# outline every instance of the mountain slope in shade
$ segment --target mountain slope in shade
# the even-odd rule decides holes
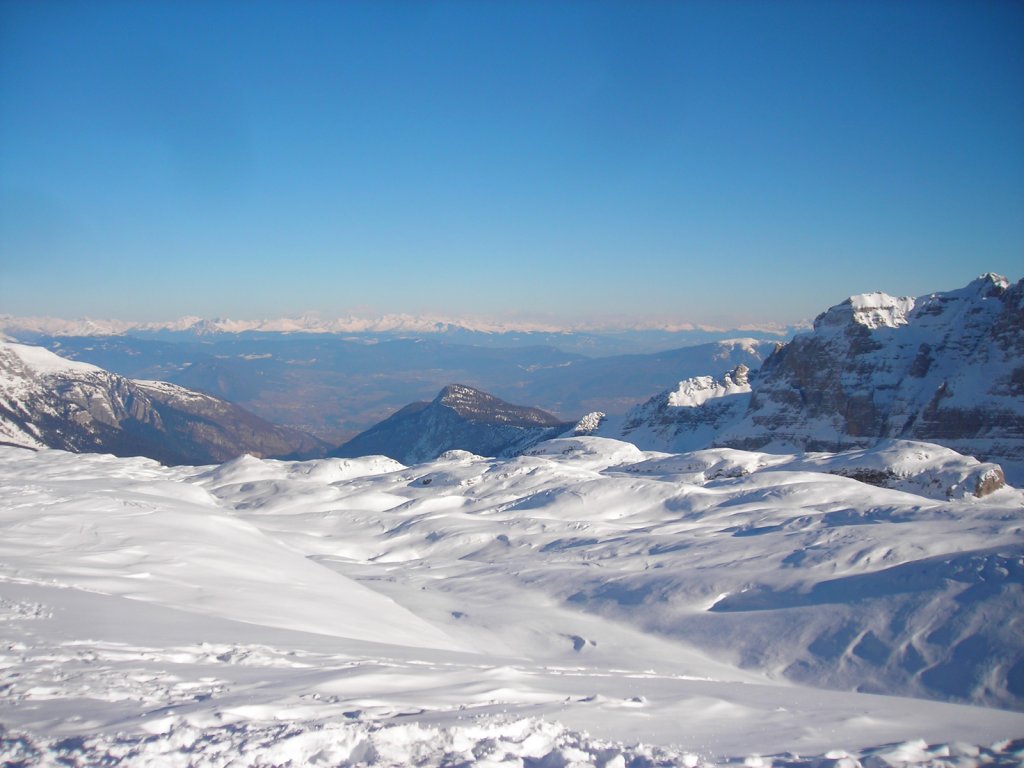
[[[458,449],[485,456],[510,455],[564,432],[571,425],[540,409],[513,405],[488,394],[464,385],[453,384],[444,388],[433,401],[411,404],[341,446],[333,455],[347,457],[381,454],[407,464],[430,460],[449,450]]]
[[[81,452],[99,452],[125,456],[146,456],[168,464],[203,464],[224,461],[244,453],[265,456],[313,457],[324,454],[326,445],[305,433],[273,425],[228,402],[164,382],[133,381],[88,364],[66,360],[42,348],[0,342],[0,442],[36,449],[46,447]]]

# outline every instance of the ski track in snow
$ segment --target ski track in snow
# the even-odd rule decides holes
[[[845,768],[1017,766],[1024,762],[1021,637],[1024,495],[1009,487],[983,499],[939,500],[784,464],[759,454],[724,450],[684,456],[644,453],[626,444],[594,437],[544,443],[529,456],[497,461],[455,451],[427,464],[407,468],[381,457],[294,463],[242,458],[216,468],[165,467],[147,460],[0,448],[0,755],[7,765],[241,766],[245,765],[798,766]]]

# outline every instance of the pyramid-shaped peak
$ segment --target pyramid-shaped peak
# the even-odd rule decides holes
[[[461,384],[449,384],[442,389],[434,401],[435,405],[448,407],[465,419],[489,423],[501,423],[520,426],[532,425],[553,426],[562,423],[559,418],[538,408],[514,405],[483,391]]]

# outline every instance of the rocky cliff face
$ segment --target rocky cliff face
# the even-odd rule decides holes
[[[719,380],[705,376],[688,379],[633,409],[624,420],[604,419],[586,433],[629,440],[645,450],[684,451],[714,446],[773,451],[836,451],[873,446],[883,439],[926,441],[1002,465],[1011,484],[1024,484],[1024,280],[1013,285],[999,275],[985,274],[962,289],[915,298],[875,293],[855,296],[819,315],[811,332],[798,335],[788,344],[778,346],[754,376],[739,368]]]
[[[32,448],[52,447],[75,452],[99,452],[125,456],[146,456],[168,464],[203,464],[224,461],[244,453],[260,456],[312,457],[324,454],[326,446],[307,434],[270,424],[239,407],[210,396],[161,382],[133,381],[91,365],[65,360],[42,348],[0,342],[0,442]]]
[[[1014,477],[1024,471],[1024,280],[1013,285],[998,275],[986,274],[959,290],[916,298],[898,298],[882,293],[855,296],[817,317],[812,332],[799,335],[768,358],[760,371],[746,414],[718,435],[715,444],[744,448],[831,450],[872,445],[883,437],[929,441],[981,459],[1001,462]]]
[[[347,457],[383,454],[408,465],[433,459],[448,450],[459,449],[486,456],[500,456],[511,455],[566,431],[571,425],[540,409],[512,405],[493,396],[467,386],[453,384],[444,388],[431,403],[412,403],[341,446],[333,455]]]
[[[745,365],[741,364],[718,380],[708,375],[682,380],[675,388],[664,391],[632,409],[620,424],[611,421],[596,430],[595,434],[616,437],[635,443],[642,448],[677,452],[694,450],[708,446],[722,428],[734,422],[744,414],[750,399],[750,369]]]

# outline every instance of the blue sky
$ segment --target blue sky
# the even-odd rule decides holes
[[[315,311],[442,312],[454,315],[659,315],[718,324],[805,319],[852,293],[876,290],[915,295],[960,286],[984,270],[1021,278],[1024,264],[1024,4],[1016,2],[283,2],[3,2],[0,6],[0,313],[162,319],[188,314],[251,318]]]

